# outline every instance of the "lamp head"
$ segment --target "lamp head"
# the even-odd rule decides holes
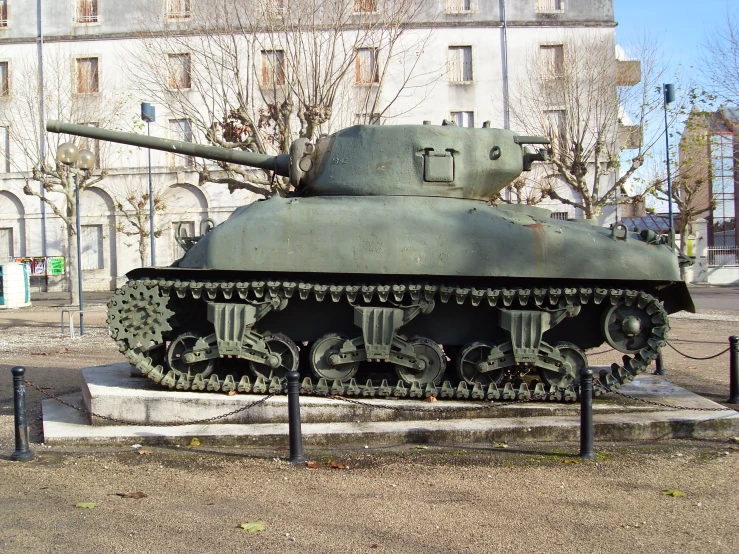
[[[70,142],[66,142],[58,146],[56,154],[56,160],[61,163],[67,165],[73,165],[77,161],[78,155],[78,149],[74,144]]]
[[[664,100],[665,104],[669,104],[675,101],[675,91],[674,84],[664,84]]]
[[[77,156],[78,168],[85,170],[92,169],[95,165],[95,156],[93,152],[87,149],[83,149],[78,151]]]

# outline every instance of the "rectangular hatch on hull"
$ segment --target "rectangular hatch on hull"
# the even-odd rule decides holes
[[[441,152],[434,151],[433,149],[425,149],[424,160],[424,182],[454,182],[454,157],[452,151],[448,150]]]

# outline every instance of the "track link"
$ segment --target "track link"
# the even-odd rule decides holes
[[[307,299],[312,296],[319,301],[382,302],[420,301],[479,305],[485,301],[492,307],[517,309],[526,308],[559,309],[585,305],[589,303],[634,306],[649,313],[653,326],[645,346],[631,355],[624,355],[621,363],[613,363],[610,371],[603,370],[595,378],[594,394],[599,395],[630,382],[654,360],[665,343],[669,329],[668,316],[658,299],[642,291],[622,289],[556,287],[521,289],[482,289],[414,283],[375,285],[347,285],[275,280],[240,282],[180,281],[144,278],[130,281],[118,290],[109,304],[108,322],[112,336],[127,359],[152,381],[170,389],[219,391],[227,393],[254,393],[259,394],[283,392],[284,385],[277,377],[267,381],[260,376],[253,381],[247,376],[240,377],[229,374],[222,378],[214,374],[206,380],[199,375],[177,375],[156,362],[147,354],[157,327],[172,314],[167,305],[169,299],[190,297],[196,300],[235,299],[261,301],[277,298],[288,300],[294,298]],[[354,378],[347,382],[316,380],[306,377],[301,383],[301,394],[349,396],[371,398],[426,398],[431,396],[444,399],[574,401],[578,399],[577,387],[556,388],[537,383],[532,391],[526,383],[505,382],[498,386],[494,384],[469,386],[463,381],[456,386],[445,380],[440,386],[397,383],[394,387],[385,380],[376,384],[369,380],[361,385]],[[129,299],[142,299],[142,291],[155,300],[153,308],[145,308]]]

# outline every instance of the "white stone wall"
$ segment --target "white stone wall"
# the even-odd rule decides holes
[[[472,14],[447,15],[446,0],[427,0],[427,18],[402,39],[409,45],[419,44],[428,36],[415,71],[419,76],[388,112],[387,124],[432,122],[437,125],[457,111],[474,112],[475,127],[489,120],[493,127],[504,127],[503,32],[499,1],[473,0]],[[99,26],[72,25],[72,0],[57,2],[43,0],[43,23],[46,39],[44,50],[47,93],[56,86],[53,74],[72,77],[75,57],[98,56],[101,94],[86,95],[87,109],[103,112],[115,103],[119,114],[105,126],[131,131],[141,102],[150,101],[136,86],[128,68],[141,53],[142,43],[132,36],[138,25],[130,3],[101,0],[101,20]],[[84,272],[85,290],[110,289],[123,281],[125,273],[140,266],[136,237],[127,237],[119,230],[125,219],[115,208],[116,197],[132,186],[143,190],[147,185],[147,150],[114,145],[100,145],[105,166],[111,168],[111,174],[93,190],[82,192],[81,225],[102,225],[103,268]],[[574,33],[593,33],[614,42],[613,1],[568,0],[565,13],[543,17],[535,11],[534,1],[508,1],[508,61],[510,88],[525,81],[528,58],[537,53],[540,44],[562,41]],[[154,188],[164,194],[166,209],[156,220],[163,234],[156,241],[157,266],[173,263],[178,251],[174,236],[176,221],[191,221],[197,231],[205,217],[222,223],[235,208],[256,199],[253,194],[242,191],[230,194],[224,185],[208,184],[198,186],[196,173],[169,168],[169,153],[151,152]],[[33,160],[24,157],[19,145],[11,142],[9,154],[13,161],[12,171],[0,175],[0,228],[13,228],[14,256],[69,255],[65,250],[65,226],[47,207],[44,232],[41,201],[22,192],[26,182],[37,191],[40,183],[27,179]],[[0,126],[19,121],[20,86],[31,84],[37,77],[32,68],[38,52],[36,42],[36,0],[13,0],[10,26],[0,30],[0,60],[10,63],[11,96],[0,99]],[[446,71],[447,51],[453,45],[472,46],[474,81],[462,84],[449,83]],[[151,127],[152,136],[167,137],[167,122],[173,115],[166,105],[156,104],[157,120]],[[398,61],[391,69],[384,97],[394,96],[393,85],[403,81],[404,66]],[[32,110],[20,118],[28,127],[27,136],[32,137],[39,127],[38,114]],[[338,113],[328,131],[352,123],[352,110]],[[51,162],[59,137],[49,134],[49,152],[47,159]],[[583,215],[550,202],[543,207],[570,213],[571,218]],[[356,84],[348,83],[341,94],[348,98]],[[49,194],[61,210],[64,204],[60,195]],[[47,107],[47,118],[57,117],[52,105]],[[154,6],[154,1],[131,0]]]

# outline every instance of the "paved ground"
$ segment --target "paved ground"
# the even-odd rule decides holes
[[[213,448],[204,440],[201,448],[151,448],[141,454],[134,446],[96,448],[46,447],[40,444],[39,394],[31,389],[28,395],[35,462],[24,464],[6,460],[13,447],[11,365],[26,364],[29,378],[55,394],[79,390],[81,367],[122,360],[104,329],[104,313],[88,313],[86,338],[72,341],[58,331],[59,308],[37,307],[0,313],[0,504],[0,553],[9,552],[356,552],[737,552],[739,545],[739,444],[725,441],[670,441],[638,445],[597,443],[598,463],[576,463],[577,444],[503,445],[414,448],[308,451],[319,469],[295,468],[285,463],[285,449]],[[671,343],[691,356],[706,356],[725,349],[727,336],[739,333],[739,315],[733,307],[734,296],[721,290],[695,294],[701,313],[698,317],[681,314],[673,319]],[[692,361],[668,349],[663,353],[671,381],[722,403],[728,395],[728,363],[726,354],[712,361]],[[251,534],[237,527],[243,522],[263,520],[265,531]],[[613,352],[590,356],[593,364],[612,362]],[[115,493],[145,492],[143,499],[119,498]],[[722,294],[721,311],[705,303]],[[77,502],[95,502],[94,509],[74,508]],[[686,494],[675,497],[662,494],[672,489]]]

